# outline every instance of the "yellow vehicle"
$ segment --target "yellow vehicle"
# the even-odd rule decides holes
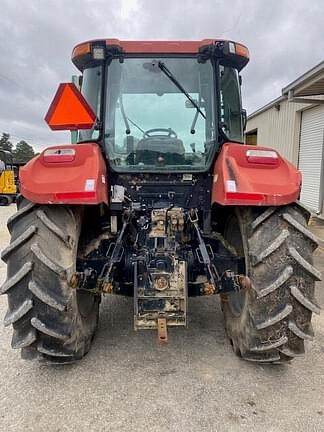
[[[17,192],[17,188],[15,182],[14,168],[13,165],[12,154],[7,151],[1,150],[0,153],[0,206],[5,206],[9,205],[15,201]]]

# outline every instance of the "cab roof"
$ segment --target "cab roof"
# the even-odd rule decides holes
[[[75,46],[72,52],[72,61],[78,69],[83,70],[85,63],[87,63],[92,52],[93,47],[104,47],[115,53],[128,54],[197,54],[205,47],[212,46],[216,46],[220,44],[227,45],[231,43],[235,51],[230,53],[245,59],[243,67],[249,61],[249,52],[246,46],[239,43],[222,39],[208,39],[188,41],[124,41],[117,39],[97,39],[83,42]]]

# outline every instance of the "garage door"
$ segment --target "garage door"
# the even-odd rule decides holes
[[[303,182],[301,196],[301,202],[315,212],[318,212],[322,210],[320,207],[322,201],[320,196],[321,192],[321,180],[323,152],[324,128],[324,105],[320,105],[320,106],[303,111],[301,122],[300,147],[299,152],[299,168],[302,172],[303,176]]]

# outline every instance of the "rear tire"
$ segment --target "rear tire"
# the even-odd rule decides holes
[[[98,323],[99,298],[89,293],[75,290],[69,286],[69,280],[75,271],[78,243],[81,227],[82,213],[80,208],[54,205],[36,205],[19,196],[17,200],[18,212],[8,219],[8,228],[11,234],[11,243],[2,253],[2,258],[7,264],[7,279],[0,289],[0,293],[8,295],[8,311],[4,320],[5,325],[13,325],[12,348],[21,350],[23,358],[42,357],[54,362],[65,363],[82,358],[88,351]]]
[[[313,267],[312,255],[317,246],[317,238],[307,229],[308,213],[298,204],[288,206],[263,210],[252,208],[238,208],[235,215],[229,218],[224,234],[225,239],[236,248],[237,252],[245,256],[246,272],[252,281],[252,287],[236,293],[230,293],[221,297],[226,329],[234,350],[238,355],[249,361],[268,363],[279,363],[288,361],[304,353],[304,341],[313,339],[311,317],[313,312],[318,314],[320,310],[314,298],[315,281],[321,278],[320,272]]]

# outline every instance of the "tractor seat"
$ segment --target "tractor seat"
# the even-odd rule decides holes
[[[136,151],[147,151],[160,152],[161,154],[166,153],[174,153],[180,155],[184,155],[185,151],[184,145],[181,139],[171,137],[163,136],[155,136],[153,137],[149,137],[141,139],[137,144]]]
[[[144,138],[137,143],[136,154],[136,164],[153,165],[181,165],[185,163],[185,150],[183,142],[179,138],[164,136],[156,136]]]

